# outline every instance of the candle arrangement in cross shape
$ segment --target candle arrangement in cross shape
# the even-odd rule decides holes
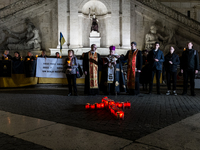
[[[114,100],[107,98],[109,97],[104,97],[103,96],[102,101],[101,103],[97,103],[93,104],[87,103],[85,106],[86,109],[102,109],[106,108],[109,109],[112,114],[114,114],[117,119],[125,120],[124,119],[124,112],[121,110],[125,108],[129,108],[131,107],[131,103],[129,102],[115,102]]]

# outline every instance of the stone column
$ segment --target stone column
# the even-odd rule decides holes
[[[70,0],[70,48],[75,48],[79,47],[79,42],[80,44],[79,39],[79,21],[78,12],[77,1],[73,0]]]
[[[129,48],[130,46],[130,30],[131,32],[130,27],[130,0],[122,0],[122,48]]]
[[[120,0],[116,0],[112,1],[112,12],[111,23],[110,21],[111,25],[111,43],[109,44],[113,45],[117,47],[119,47],[120,41],[120,13],[119,15],[120,7]]]
[[[79,13],[78,17],[79,23],[79,31],[78,35],[79,39],[79,44],[78,45],[79,47],[83,47],[83,39],[82,41],[84,27],[83,26],[83,17],[82,13]]]
[[[136,35],[136,16],[135,7],[136,3],[134,2],[137,0],[131,0],[131,5],[130,3],[131,7],[131,28],[130,26],[131,33],[130,31],[131,35],[131,43],[133,41],[137,42]]]
[[[60,48],[60,33],[61,31],[63,35],[66,41],[66,42],[63,46],[63,48],[67,48],[68,33],[67,30],[68,25],[67,12],[68,5],[67,0],[59,0],[57,1],[58,3],[58,44],[57,48]]]

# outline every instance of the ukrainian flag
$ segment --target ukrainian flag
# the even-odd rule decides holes
[[[65,40],[62,33],[60,31],[60,51],[62,55],[62,46],[65,42]]]

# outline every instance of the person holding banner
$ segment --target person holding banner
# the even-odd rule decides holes
[[[26,58],[25,56],[25,61],[34,61],[35,60],[34,55],[33,57],[31,51],[28,51]]]
[[[11,59],[14,61],[21,61],[20,53],[17,51],[14,52],[14,57]]]
[[[73,82],[73,84],[74,96],[78,96],[77,92],[76,79],[76,69],[78,66],[77,59],[75,55],[74,56],[74,51],[72,50],[68,50],[68,58],[67,56],[65,64],[66,70],[66,74],[68,82],[69,91],[68,96],[72,96],[72,86],[71,82]]]
[[[97,46],[94,44],[91,45],[91,50],[88,52],[84,54],[83,65],[83,70],[85,74],[85,88],[84,90],[85,94],[91,95],[95,95],[99,94],[99,72],[100,68],[103,63],[101,58],[99,54],[96,52]]]
[[[55,58],[60,58],[60,56],[59,52],[54,53],[56,54]]]
[[[44,50],[42,50],[42,52],[40,56],[37,57],[47,58],[49,56],[46,55],[46,51]]]

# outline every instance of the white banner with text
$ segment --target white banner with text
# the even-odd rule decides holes
[[[36,77],[40,77],[53,78],[66,78],[66,74],[64,73],[63,72],[63,66],[65,62],[65,59],[57,58],[39,58],[38,56],[37,61],[37,66],[36,73]]]

